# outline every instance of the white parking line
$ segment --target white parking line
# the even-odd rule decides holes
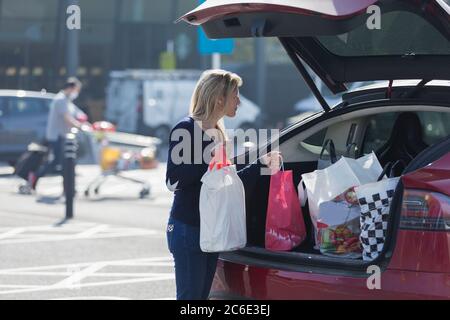
[[[78,233],[75,237],[80,238],[84,238],[89,237],[98,233],[104,231],[108,229],[108,225],[101,225],[94,227],[82,232]]]
[[[69,297],[65,298],[49,299],[53,301],[60,300],[131,300],[130,298],[120,297],[102,296],[86,296],[84,297]]]
[[[88,237],[74,237],[73,235],[67,236],[55,236],[45,237],[45,236],[33,238],[25,239],[0,240],[0,245],[5,244],[31,243],[44,242],[60,241],[77,240],[96,239],[117,238],[125,237],[146,236],[161,236],[162,234],[161,232],[153,231],[148,231],[144,232],[131,234],[128,233],[124,234],[113,234],[99,235]]]
[[[165,256],[163,257],[142,258],[138,259],[114,260],[95,262],[89,262],[68,264],[56,265],[45,266],[31,267],[20,268],[6,269],[0,270],[0,275],[5,274],[12,274],[12,272],[16,271],[20,272],[25,271],[54,270],[55,269],[64,269],[66,270],[70,268],[72,269],[86,267],[93,264],[98,263],[103,263],[109,266],[133,266],[140,265],[140,263],[147,263],[148,266],[153,266],[155,262],[157,267],[158,262],[167,262],[173,264],[173,258],[169,256]]]
[[[81,223],[79,224],[71,224],[59,227],[53,226],[34,226],[10,229],[6,228],[0,228],[0,241],[0,245],[5,244],[31,243],[55,241],[81,240],[86,239],[98,239],[143,236],[163,236],[165,232],[158,230],[153,230],[137,228],[133,228],[115,227],[104,224],[98,225],[99,224]]]
[[[110,278],[125,278],[130,277],[134,278],[143,277],[155,277],[167,274],[165,273],[126,273],[122,272],[116,273],[109,272],[105,273],[100,273],[96,272],[95,275],[96,278],[103,278],[101,277]],[[55,277],[70,276],[74,273],[69,271],[65,272],[20,272],[14,271],[9,273],[7,272],[2,273],[1,275],[27,276],[46,276],[51,277],[53,276]],[[172,264],[167,264],[168,268],[174,265]],[[0,284],[0,289],[2,286]]]
[[[79,289],[89,287],[108,286],[112,285],[127,284],[139,283],[148,282],[152,282],[168,280],[174,280],[175,278],[174,273],[166,276],[156,277],[137,279],[111,281],[92,283],[79,284],[71,286],[62,287],[58,286],[59,287],[49,286],[44,286],[37,288],[13,290],[9,291],[0,291],[0,295],[14,294],[35,292],[44,291],[60,290],[69,289]]]
[[[42,286],[34,285],[6,285],[2,284],[4,285],[0,285],[0,289],[4,288],[9,289],[18,289],[33,288],[37,288]]]
[[[10,285],[0,286],[0,289],[7,289],[5,290],[0,290],[0,295],[5,295],[57,290],[78,289],[89,287],[107,286],[123,284],[130,284],[174,280],[173,263],[172,257],[159,257],[136,259],[126,260],[104,261],[95,262],[47,266],[21,268],[0,270],[0,276],[18,275],[25,276],[38,276],[41,280],[43,275],[65,277],[64,279],[52,284],[39,286],[29,285]],[[107,272],[97,273],[97,271],[107,267],[121,267],[128,266],[133,267],[145,261],[148,267],[159,267],[163,264],[167,267],[172,267],[166,272],[144,272],[140,273],[134,272],[130,273],[122,272]],[[99,278],[102,277],[115,278],[122,277],[126,279],[91,282],[82,283],[82,280],[90,278]],[[71,272],[72,269],[77,272]]]
[[[52,286],[52,287],[59,288],[71,287],[75,285],[78,286],[80,285],[82,280],[86,278],[100,270],[104,268],[107,264],[103,263],[95,263],[78,272],[72,273],[74,274],[70,276],[62,281],[59,282],[53,285]]]
[[[74,223],[71,223],[59,226],[49,225],[47,224],[43,225],[39,225],[25,226],[21,228],[28,230],[26,231],[39,231],[51,229],[56,229],[60,231],[85,230],[86,228],[93,227],[99,224],[94,223],[86,222],[85,222],[78,222]],[[0,227],[0,232],[4,232],[9,231],[12,229],[9,227]],[[13,215],[16,213],[11,213],[9,214]]]
[[[24,232],[27,229],[23,228],[15,228],[17,229],[13,229],[4,233],[0,234],[0,239],[3,239],[11,237]]]

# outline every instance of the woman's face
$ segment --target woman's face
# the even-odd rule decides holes
[[[224,107],[224,115],[229,117],[233,117],[236,115],[237,109],[240,104],[239,92],[238,88],[234,89],[231,94],[227,97],[225,106]]]

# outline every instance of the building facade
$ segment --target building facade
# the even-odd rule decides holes
[[[196,29],[172,23],[176,18],[196,5],[196,0],[171,0],[159,1],[137,0],[77,0],[81,12],[81,30],[79,30],[79,61],[76,74],[85,84],[83,99],[92,103],[104,99],[104,91],[109,71],[130,68],[160,68],[160,54],[167,50],[168,42],[172,40],[174,49],[179,51],[177,58],[177,68],[201,68],[201,58],[196,51]],[[0,88],[57,91],[67,75],[66,51],[68,7],[73,1],[59,0],[0,0]]]
[[[80,29],[78,33],[78,54],[76,74],[83,82],[84,88],[78,104],[90,114],[93,120],[102,119],[108,75],[111,70],[136,69],[158,69],[164,66],[162,55],[167,51],[173,51],[175,58],[175,67],[181,69],[203,69],[210,66],[209,59],[199,54],[197,48],[197,28],[181,23],[177,24],[173,23],[178,17],[194,8],[199,3],[195,0],[0,0],[0,88],[57,91],[68,75],[67,47],[68,39],[67,19],[71,15],[66,11],[69,5],[76,3],[80,9]],[[279,48],[274,41],[268,41],[269,47],[266,51],[268,68],[266,85],[276,92],[273,94],[264,89],[258,91],[256,86],[258,74],[255,70],[255,48],[253,39],[237,40],[233,54],[223,58],[223,67],[240,72],[247,84],[242,88],[242,92],[257,103],[263,104],[264,110],[271,112],[270,105],[276,103],[278,112],[272,116],[281,117],[279,110],[289,114],[294,102],[306,94],[303,83],[293,69],[288,67],[289,61],[280,59]],[[257,93],[268,92],[264,101]],[[284,93],[296,92],[297,97]],[[282,100],[272,101],[275,97],[283,97]],[[269,57],[277,57],[275,61]]]

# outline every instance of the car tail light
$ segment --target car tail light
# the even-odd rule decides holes
[[[402,211],[400,223],[400,228],[403,229],[421,230],[428,231],[450,231],[450,197],[439,193],[416,190],[405,190],[403,198]]]

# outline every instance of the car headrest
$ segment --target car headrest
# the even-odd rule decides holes
[[[420,152],[428,146],[423,140],[423,129],[419,118],[417,114],[413,112],[402,112],[397,118],[392,129],[390,137],[383,147],[382,147],[376,152],[379,156],[381,164],[386,164],[388,161],[403,160],[407,163]]]
[[[398,137],[403,138],[408,141],[422,141],[422,132],[423,132],[421,123],[419,118],[417,114],[412,112],[404,112],[399,115],[394,125],[393,131],[397,133]]]

